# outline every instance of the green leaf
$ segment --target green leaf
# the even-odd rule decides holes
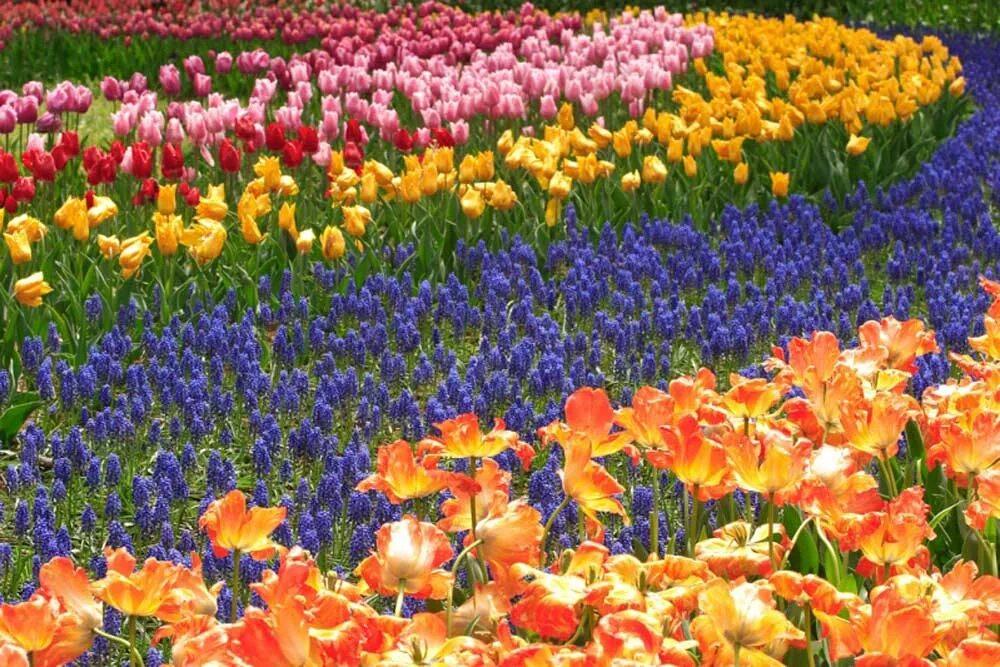
[[[819,553],[817,545],[811,533],[807,529],[799,533],[795,546],[789,557],[789,563],[793,569],[799,572],[816,574],[819,570]],[[802,523],[801,517],[797,511],[790,509],[784,512],[783,523],[788,534],[795,535]]]
[[[17,394],[13,398],[11,404],[0,416],[0,443],[9,444],[17,434],[33,410],[42,405],[38,392],[26,392]]]
[[[924,459],[926,455],[926,451],[922,435],[919,426],[915,420],[910,419],[905,428],[905,432],[907,444],[907,450],[912,460]]]

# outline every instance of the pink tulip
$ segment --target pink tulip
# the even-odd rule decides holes
[[[184,140],[185,135],[183,127],[180,120],[177,118],[171,118],[167,123],[165,136],[168,143],[179,144]]]
[[[17,115],[17,122],[26,124],[33,123],[38,119],[38,102],[36,98],[32,96],[19,97],[14,104]]]
[[[0,134],[10,134],[15,129],[17,122],[17,114],[14,108],[10,104],[5,104],[0,107]]]
[[[44,97],[44,87],[42,83],[38,81],[29,81],[22,86],[22,95],[26,97],[33,97],[38,105],[41,103]]]
[[[332,152],[330,144],[324,141],[320,142],[316,153],[312,154],[311,158],[315,164],[325,168],[329,166]]]
[[[423,148],[430,144],[432,136],[431,130],[426,127],[422,127],[414,131],[413,135],[414,143],[418,148]]]
[[[148,87],[148,81],[145,75],[135,71],[130,78],[128,85],[129,89],[141,95],[143,93],[147,91]]]
[[[75,88],[75,103],[71,111],[82,114],[87,112],[93,103],[93,94],[89,87],[82,85],[80,85]]]
[[[169,96],[176,96],[180,94],[181,88],[180,74],[177,68],[172,64],[168,64],[160,67],[159,72],[159,80],[165,94]]]
[[[117,79],[110,76],[105,76],[100,85],[102,93],[106,100],[111,101],[120,101],[123,93],[123,88],[121,82]]]
[[[546,119],[551,119],[555,117],[558,112],[557,106],[555,101],[551,95],[546,95],[541,98],[539,112],[542,117]]]
[[[468,122],[464,120],[459,120],[449,124],[449,129],[457,145],[463,145],[468,142],[470,134],[470,130]]]
[[[62,124],[61,119],[54,113],[47,111],[41,116],[39,118],[36,123],[36,128],[39,132],[46,133],[54,133],[60,131]]]
[[[324,112],[320,130],[322,137],[329,141],[333,141],[337,139],[340,133],[340,114],[336,111],[332,110]]]
[[[165,122],[164,118],[162,113],[156,110],[152,110],[144,113],[141,117],[138,126],[137,134],[140,141],[144,141],[153,147],[161,146],[163,140],[162,132]]]
[[[46,107],[48,112],[55,113],[62,113],[68,110],[70,106],[70,93],[72,86],[67,91],[67,86],[60,84],[48,92],[46,96]]]
[[[204,63],[199,55],[191,55],[183,59],[183,67],[189,78],[194,78],[196,74],[205,74],[205,68]]]
[[[123,137],[128,135],[131,131],[132,127],[130,109],[123,108],[116,111],[111,114],[113,131],[115,135]]]
[[[277,86],[276,81],[263,78],[258,78],[255,83],[251,95],[266,105],[275,95]]]
[[[212,87],[212,80],[210,76],[198,73],[196,73],[193,78],[193,86],[195,97],[206,97],[211,93]]]
[[[232,69],[233,65],[233,56],[227,51],[222,51],[215,57],[215,73],[224,75],[229,73]]]
[[[46,151],[46,136],[38,133],[30,133],[26,145],[26,153],[35,150],[42,152]]]

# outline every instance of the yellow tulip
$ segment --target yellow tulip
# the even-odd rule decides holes
[[[271,191],[277,190],[280,186],[280,180],[282,175],[279,157],[261,155],[255,163],[253,169],[255,174],[263,179],[263,183],[266,190]]]
[[[84,241],[89,238],[90,226],[87,207],[83,199],[76,197],[69,197],[55,213],[53,219],[57,226],[65,230],[72,230],[75,240]],[[11,221],[10,226],[14,226],[17,218]]]
[[[291,237],[293,241],[297,241],[299,234],[296,226],[295,217],[296,203],[284,202],[279,211],[279,228],[286,231]]]
[[[557,120],[559,125],[562,129],[567,131],[572,130],[575,126],[574,114],[572,104],[568,102],[564,102],[560,107],[557,116]]]
[[[370,210],[362,206],[343,207],[344,223],[344,227],[348,234],[357,238],[364,236],[367,224],[371,222],[372,217]]]
[[[846,148],[847,153],[852,156],[858,156],[864,153],[867,149],[871,141],[871,138],[851,134],[848,142]]]
[[[419,171],[406,171],[400,178],[400,182],[398,188],[399,193],[404,202],[414,204],[420,201],[421,197],[421,179]]]
[[[26,214],[21,214],[11,219],[7,226],[8,233],[15,233],[22,230],[30,243],[35,243],[44,238],[47,233],[47,227],[37,219]]]
[[[114,201],[105,196],[93,196],[93,204],[87,211],[88,222],[91,229],[95,228],[101,223],[118,214],[118,208]]]
[[[961,96],[965,92],[966,80],[962,77],[958,77],[951,82],[948,87],[948,91],[952,96],[957,97]]]
[[[644,182],[656,184],[664,182],[667,177],[667,167],[657,156],[652,155],[644,157],[642,171],[642,179]]]
[[[327,226],[323,231],[320,237],[320,243],[323,256],[326,260],[331,261],[338,259],[344,256],[346,248],[343,234],[339,228],[331,226]]]
[[[99,234],[97,238],[98,247],[102,255],[109,260],[119,253],[121,247],[121,243],[117,236],[107,236]]]
[[[168,257],[173,256],[177,251],[181,235],[183,231],[183,222],[179,215],[165,215],[157,212],[153,214],[154,229],[155,233],[157,247],[161,255]]]
[[[368,204],[374,203],[377,199],[378,191],[378,186],[374,172],[366,171],[361,178],[360,199],[363,203]]]
[[[13,294],[16,300],[27,307],[37,307],[41,306],[43,297],[53,291],[51,287],[45,280],[42,272],[36,272],[27,277],[17,281],[14,286],[13,290]]]
[[[560,218],[562,205],[560,201],[555,199],[550,199],[546,205],[545,214],[545,219],[547,226],[552,227],[556,225]]]
[[[563,200],[569,195],[572,185],[572,179],[561,171],[557,171],[552,176],[549,182],[548,191],[549,195],[554,199]]]
[[[313,244],[315,240],[315,232],[311,229],[301,230],[296,241],[296,248],[299,254],[307,255],[311,252]]]
[[[470,154],[465,156],[460,163],[459,168],[459,182],[465,184],[471,183],[477,179],[476,158]]]
[[[189,248],[189,252],[200,266],[217,258],[222,252],[227,237],[227,233],[223,225],[210,219],[206,219],[197,222],[189,228],[183,231],[180,239],[182,244]]]
[[[438,191],[437,182],[438,173],[436,165],[432,162],[428,163],[426,161],[421,170],[420,185],[420,189],[423,196],[432,196]]]
[[[694,178],[698,172],[698,167],[695,158],[691,155],[686,155],[683,159],[683,164],[685,175],[689,178]]]
[[[140,268],[144,258],[150,254],[149,247],[153,241],[148,232],[144,232],[136,236],[126,239],[121,243],[119,259],[119,263],[122,270],[122,274],[125,279],[129,279],[136,274]]]
[[[22,229],[13,233],[4,233],[4,238],[12,260],[15,265],[19,265],[28,262],[32,259],[32,252],[30,243],[27,236]]]
[[[612,146],[616,154],[620,158],[626,158],[632,154],[632,147],[631,138],[624,128],[613,132],[612,137]]]
[[[433,161],[438,172],[445,173],[452,171],[454,168],[454,152],[452,147],[437,147],[433,153]]]
[[[488,203],[494,208],[501,211],[511,209],[517,202],[517,196],[510,186],[504,180],[497,180],[495,183],[489,184],[487,191],[488,197]]]
[[[497,142],[498,151],[505,156],[511,151],[514,145],[513,133],[509,128],[502,133]]]
[[[748,166],[746,162],[740,162],[734,169],[733,176],[734,174],[734,180],[737,185],[743,185],[747,182],[749,174]]]
[[[331,151],[331,157],[328,169],[328,173],[331,179],[334,179],[338,176],[345,170],[343,151]]]
[[[788,194],[790,179],[789,173],[783,172],[770,172],[770,176],[772,187],[772,194],[776,197],[786,197]]]
[[[228,211],[228,205],[225,198],[225,191],[223,183],[217,185],[209,185],[207,194],[201,196],[196,208],[196,217],[200,220],[204,220],[209,219],[220,223],[225,217]]]
[[[172,215],[176,210],[176,194],[177,184],[161,184],[157,194],[157,208],[159,213],[163,215]]]
[[[611,144],[613,137],[612,132],[595,123],[590,126],[588,130],[588,135],[596,144],[597,148],[602,149]]]
[[[684,156],[684,142],[682,138],[669,139],[667,154],[667,160],[672,163],[680,162]]]
[[[481,216],[485,209],[486,204],[481,192],[477,189],[473,187],[465,187],[465,191],[460,198],[460,202],[463,214],[472,219],[475,219]]]
[[[636,191],[639,187],[641,183],[641,179],[638,170],[633,170],[622,175],[621,180],[621,185],[624,192],[629,193]]]

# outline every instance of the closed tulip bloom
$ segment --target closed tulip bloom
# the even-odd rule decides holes
[[[287,511],[285,507],[254,507],[247,511],[245,494],[237,490],[232,490],[223,497],[212,502],[199,519],[198,526],[206,532],[212,544],[213,552],[218,559],[224,557],[234,550],[245,553],[258,560],[267,560],[274,554],[276,545],[270,538],[271,533],[279,527],[285,519]]]
[[[472,219],[475,219],[481,216],[487,206],[480,190],[473,187],[466,187],[460,198],[460,202],[463,214]]]
[[[422,196],[420,172],[406,171],[400,178],[400,183],[398,189],[401,197],[405,203],[413,204],[419,202]]]
[[[111,235],[113,236],[98,235],[97,242],[101,254],[107,259],[112,259],[121,250],[121,243],[117,236]]]
[[[366,229],[372,218],[370,210],[362,206],[346,206],[342,208],[344,216],[344,227],[348,234],[356,238],[364,236]]]
[[[237,205],[237,215],[240,221],[242,235],[248,244],[254,245],[262,241],[264,237],[257,223],[257,217],[271,211],[269,194],[256,196],[248,190],[243,193]]]
[[[560,107],[557,116],[557,121],[562,130],[569,131],[575,127],[575,121],[572,103],[564,102]]]
[[[279,228],[287,232],[293,240],[297,240],[299,233],[296,226],[295,215],[296,203],[284,202],[279,210]]]
[[[36,272],[27,277],[16,281],[13,290],[13,294],[16,300],[22,304],[29,307],[37,307],[41,306],[43,297],[53,291],[49,285],[44,279],[42,272]]]
[[[378,186],[375,173],[371,171],[366,171],[360,179],[361,188],[360,189],[360,199],[362,203],[369,204],[373,203],[377,200],[378,194]]]
[[[401,521],[384,524],[376,533],[376,551],[360,563],[355,572],[373,590],[382,595],[395,595],[402,589],[408,595],[419,598],[443,599],[452,585],[452,576],[440,567],[454,556],[447,534],[432,524],[421,522],[407,514]]]
[[[87,216],[89,225],[92,230],[103,222],[115,216],[118,212],[118,208],[114,201],[110,198],[105,196],[95,195],[90,192],[85,200],[87,206]]]
[[[631,137],[627,131],[623,128],[612,133],[612,147],[616,154],[620,158],[626,158],[632,154],[632,146]]]
[[[25,232],[21,230],[14,233],[4,233],[4,237],[12,262],[16,265],[27,263],[32,260],[32,254],[31,245]]]
[[[60,207],[53,216],[53,220],[58,227],[65,230],[72,230],[76,238],[78,233],[82,234],[83,239],[77,238],[77,240],[85,240],[88,238],[90,229],[88,211],[86,203],[83,199],[76,197],[70,197]]]
[[[160,254],[166,257],[174,255],[177,251],[181,235],[183,231],[183,222],[179,215],[165,215],[158,212],[153,214],[154,230],[156,240],[157,248]]]
[[[495,171],[494,164],[494,156],[493,151],[481,151],[476,157],[475,161],[476,169],[476,179],[486,181],[493,179]]]
[[[159,213],[166,216],[173,215],[176,211],[176,194],[177,184],[161,184],[157,194],[157,209]]]
[[[680,162],[684,156],[684,141],[680,138],[670,139],[668,144],[667,157],[668,161],[672,163]]]
[[[327,226],[323,231],[320,238],[321,249],[323,255],[326,260],[331,261],[337,260],[344,256],[346,249],[345,240],[343,234],[339,228],[332,226]]]
[[[734,181],[737,185],[743,185],[747,182],[749,175],[749,170],[746,162],[740,162],[734,169],[733,173]]]
[[[123,277],[127,279],[132,277],[140,268],[143,261],[150,253],[149,248],[153,241],[148,232],[144,232],[136,236],[124,240],[121,244],[119,259]]]
[[[683,166],[685,174],[688,178],[692,178],[696,176],[698,172],[698,167],[695,158],[691,155],[686,155],[683,159]]]
[[[546,203],[545,214],[545,222],[548,227],[553,227],[559,222],[561,214],[562,205],[560,201],[556,199],[551,199]]]
[[[966,81],[964,77],[958,77],[948,85],[949,94],[955,97],[960,97],[965,92]]]
[[[645,156],[643,161],[642,174],[642,181],[655,184],[664,182],[667,177],[667,169],[665,164],[655,155]]]
[[[851,134],[848,142],[846,148],[847,153],[852,156],[858,156],[864,153],[867,149],[871,141],[871,138],[859,136],[855,134]]]
[[[296,242],[296,248],[299,254],[304,255],[310,254],[316,238],[315,233],[312,229],[301,230]]]
[[[785,172],[770,172],[771,186],[773,196],[778,197],[787,197],[789,189],[790,177],[789,173]]]
[[[549,182],[548,192],[551,197],[561,201],[567,198],[571,190],[573,182],[571,178],[561,171],[556,171],[552,176]]]
[[[477,179],[476,162],[476,158],[471,154],[465,156],[460,163],[459,168],[459,182],[466,184],[471,183]]]
[[[621,178],[621,184],[623,192],[630,193],[635,191],[640,187],[642,180],[638,170],[634,170],[630,172],[624,173]]]

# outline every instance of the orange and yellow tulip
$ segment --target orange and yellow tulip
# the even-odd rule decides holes
[[[221,498],[213,501],[198,520],[199,529],[205,530],[212,544],[214,555],[221,558],[234,551],[251,555],[255,560],[267,560],[275,553],[275,545],[270,539],[270,535],[285,519],[288,510],[283,507],[262,508],[257,506],[247,511],[245,494],[238,490],[233,490]]]

